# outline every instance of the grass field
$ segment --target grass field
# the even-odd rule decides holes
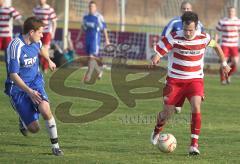
[[[18,131],[18,120],[16,115],[10,106],[8,99],[3,93],[4,88],[5,70],[4,64],[0,63],[0,70],[1,87],[0,100],[0,163],[69,163],[67,164],[78,163],[82,164],[95,163],[109,164],[116,163],[132,164],[173,163],[198,163],[202,164],[207,163],[240,163],[240,154],[239,150],[240,142],[239,112],[240,108],[239,98],[240,88],[240,78],[236,76],[232,79],[233,83],[227,86],[221,86],[216,75],[206,75],[205,82],[206,101],[202,105],[202,129],[200,139],[200,146],[201,156],[197,157],[188,157],[187,152],[190,139],[189,120],[189,104],[186,102],[182,113],[173,117],[165,128],[165,132],[173,133],[176,138],[178,143],[175,153],[169,154],[163,154],[155,147],[150,144],[150,134],[154,126],[154,119],[155,115],[161,108],[161,99],[137,100],[137,106],[133,108],[129,108],[120,101],[112,87],[110,79],[110,72],[106,71],[101,81],[98,81],[96,85],[83,85],[80,81],[83,70],[77,72],[67,80],[66,85],[73,86],[77,88],[83,88],[101,92],[111,95],[118,99],[119,105],[116,111],[105,117],[95,121],[83,124],[68,124],[57,121],[60,143],[65,154],[63,157],[56,157],[52,155],[47,134],[45,131],[45,125],[41,117],[42,130],[38,133],[24,138]],[[57,105],[67,100],[74,102],[71,112],[75,115],[83,114],[95,110],[101,103],[79,98],[65,97],[58,95],[48,88],[48,80],[52,73],[49,73],[46,77],[47,90],[51,101],[52,111],[54,111]]]

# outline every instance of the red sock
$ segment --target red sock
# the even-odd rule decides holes
[[[235,64],[232,64],[231,67],[231,69],[229,73],[228,72],[228,76],[230,76],[237,71],[237,68]]]
[[[221,67],[219,71],[220,75],[220,80],[222,81],[226,80],[225,74],[224,73]]]
[[[163,129],[164,124],[165,126],[165,121],[161,120],[157,120],[157,123],[154,129],[154,133],[156,133],[156,134],[161,132]],[[158,119],[160,119],[159,117]]]
[[[192,113],[191,128],[191,146],[198,146],[198,138],[200,133],[201,125],[201,113]]]

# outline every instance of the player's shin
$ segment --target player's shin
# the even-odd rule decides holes
[[[164,111],[160,112],[159,113],[157,116],[157,121],[154,129],[154,133],[159,133],[163,130],[163,126],[164,126],[166,122],[164,118],[163,117],[163,112]]]
[[[201,113],[192,113],[191,126],[191,146],[198,147],[198,140],[200,132],[201,126]]]
[[[53,148],[59,148],[58,139],[57,130],[56,123],[54,117],[50,118],[52,119],[46,120],[45,119],[46,123],[46,127],[49,134],[49,135],[51,142]]]
[[[96,66],[95,65],[97,64],[95,60],[96,59],[91,59],[90,57],[88,65],[88,70],[86,74],[85,75],[85,81],[90,81],[91,78],[94,70]]]
[[[236,64],[232,64],[231,67],[231,69],[229,73],[228,72],[228,76],[230,76],[237,71],[237,67]]]

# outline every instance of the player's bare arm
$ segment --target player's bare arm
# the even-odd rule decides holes
[[[221,64],[221,65],[223,68],[225,74],[229,74],[227,73],[230,72],[231,68],[230,67],[227,63],[226,58],[225,60],[224,54],[220,46],[215,40],[211,40],[210,44],[209,45],[209,46],[214,48],[216,52],[219,57]]]
[[[47,49],[43,46],[40,51],[40,54],[48,61],[49,67],[51,70],[52,71],[54,71],[56,67],[55,63],[49,58],[49,54]]]
[[[107,30],[108,29],[104,29],[105,42],[107,46],[108,45],[110,44],[110,43]]]
[[[81,36],[84,29],[83,30],[83,26],[82,25],[77,36],[76,41],[79,41]]]
[[[52,22],[52,31],[51,36],[53,40],[55,38],[55,34],[57,26],[57,22],[58,21],[54,20]]]
[[[35,90],[34,90],[27,86],[23,80],[21,79],[17,73],[11,73],[10,76],[11,80],[19,87],[27,93],[30,97],[32,101],[36,104],[40,104],[42,101],[42,99],[39,92]]]
[[[156,54],[152,57],[151,61],[152,59],[152,64],[155,65],[159,63],[161,56],[157,54]]]
[[[156,51],[156,46],[158,45],[154,45],[153,48],[156,53],[156,54],[152,56],[151,61],[152,59],[152,65],[155,65],[159,63],[160,61],[161,56],[162,58],[162,54],[158,53],[157,49]]]

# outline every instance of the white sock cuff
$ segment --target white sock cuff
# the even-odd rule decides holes
[[[193,134],[191,134],[191,138],[199,139],[199,135]]]

